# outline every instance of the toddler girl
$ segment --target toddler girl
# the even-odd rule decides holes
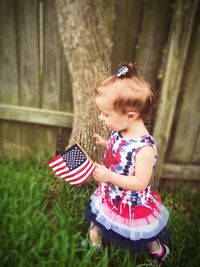
[[[129,63],[122,66],[115,74],[105,79],[97,84],[97,92],[95,100],[100,113],[99,118],[104,122],[111,132],[110,137],[108,141],[104,140],[101,136],[95,133],[96,144],[106,147],[103,165],[95,163],[96,167],[93,174],[95,179],[99,184],[91,198],[86,211],[86,217],[91,222],[90,229],[90,238],[93,246],[100,246],[102,238],[108,242],[130,248],[137,252],[147,250],[151,256],[161,262],[169,252],[169,248],[163,242],[166,235],[166,227],[169,215],[167,210],[162,204],[160,196],[151,188],[150,181],[153,169],[156,164],[156,158],[157,154],[155,144],[153,138],[149,133],[145,126],[144,122],[151,117],[154,105],[154,95],[147,81],[140,74],[135,64]]]

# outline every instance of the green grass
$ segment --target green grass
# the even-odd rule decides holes
[[[64,266],[71,267],[97,267],[112,267],[116,266],[123,267],[140,267],[157,266],[157,264],[149,261],[147,255],[137,255],[113,247],[109,248],[104,248],[98,252],[92,251],[87,247],[87,248],[81,246],[82,241],[86,239],[89,243],[88,234],[88,227],[84,220],[84,210],[85,204],[95,186],[91,184],[84,185],[78,188],[74,188],[60,180],[53,178],[51,171],[44,164],[25,162],[18,163],[11,160],[6,160],[0,162],[0,231],[0,266],[12,267],[19,266],[27,267],[31,266],[60,267]],[[162,266],[181,267],[192,267],[199,266],[200,256],[199,250],[200,238],[200,209],[199,198],[200,194],[189,196],[181,191],[175,195],[166,195],[162,194],[164,201],[170,212],[169,229],[172,235],[171,254]]]

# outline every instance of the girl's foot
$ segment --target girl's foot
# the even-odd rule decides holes
[[[91,245],[91,249],[99,250],[102,246],[102,242],[98,242],[100,243],[91,243],[90,247]]]
[[[163,244],[159,242],[159,245],[160,247],[158,251],[150,252],[150,257],[155,260],[156,260],[160,263],[162,263],[165,259],[169,253],[170,252],[169,247],[165,244]]]
[[[90,242],[87,240],[82,240],[81,245],[82,248],[89,249],[97,250],[101,248],[102,246],[102,242],[96,243]]]

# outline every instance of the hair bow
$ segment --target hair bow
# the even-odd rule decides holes
[[[118,77],[119,77],[127,73],[128,71],[128,67],[127,66],[123,66],[114,74]]]

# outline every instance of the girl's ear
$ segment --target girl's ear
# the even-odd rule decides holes
[[[128,112],[127,117],[128,115],[128,120],[136,120],[139,116],[140,115],[136,112]]]

